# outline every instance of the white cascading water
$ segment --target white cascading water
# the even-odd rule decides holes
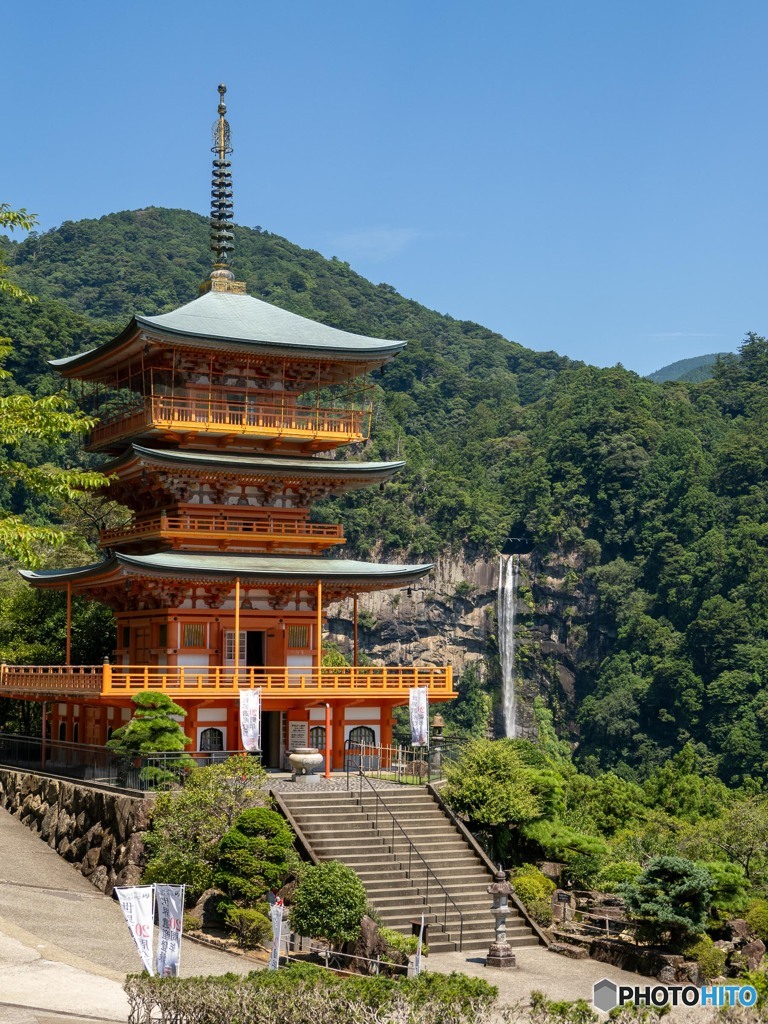
[[[515,608],[517,577],[517,557],[513,555],[500,555],[498,594],[498,643],[502,681],[503,709],[505,736],[509,738],[515,738],[517,729],[516,714],[515,673]]]

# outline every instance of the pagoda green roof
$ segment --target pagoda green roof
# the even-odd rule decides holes
[[[49,361],[49,365],[62,370],[79,368],[125,344],[137,333],[178,339],[197,347],[235,348],[277,354],[353,359],[383,363],[403,349],[407,343],[401,340],[386,340],[359,335],[326,325],[265,302],[252,296],[211,291],[174,310],[155,316],[135,316],[125,330],[116,338],[96,348],[75,355]]]
[[[274,555],[257,555],[167,551],[140,555],[130,555],[117,552],[99,563],[72,569],[19,570],[21,575],[32,584],[40,585],[84,581],[120,574],[153,575],[165,577],[231,581],[236,577],[254,582],[312,584],[318,580],[340,585],[371,584],[375,587],[397,586],[422,577],[433,568],[433,564],[401,565],[322,557],[286,557]]]
[[[252,455],[179,449],[154,449],[133,443],[123,454],[101,467],[101,471],[107,475],[136,459],[142,462],[173,467],[208,468],[239,473],[263,473],[271,475],[290,474],[305,476],[327,476],[344,478],[359,476],[389,476],[404,466],[405,461],[385,462],[355,462],[338,459],[318,458],[305,458]]]

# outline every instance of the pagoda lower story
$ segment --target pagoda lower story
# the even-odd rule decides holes
[[[407,704],[411,687],[426,686],[432,703],[453,697],[451,667],[358,665],[356,629],[352,664],[332,667],[322,665],[322,634],[326,603],[352,597],[355,609],[360,592],[405,585],[423,575],[424,566],[376,565],[343,559],[166,551],[144,555],[115,554],[100,563],[80,569],[24,572],[35,587],[66,588],[68,609],[78,594],[111,605],[116,616],[117,642],[114,659],[100,665],[22,666],[3,665],[0,669],[0,694],[50,703],[46,730],[52,741],[102,746],[132,715],[132,696],[150,690],[167,694],[188,712],[182,726],[191,740],[190,751],[212,752],[242,749],[239,730],[239,694],[244,687],[262,690],[262,762],[268,768],[286,768],[288,751],[299,746],[329,747],[332,768],[344,766],[347,744],[391,745],[394,706]]]

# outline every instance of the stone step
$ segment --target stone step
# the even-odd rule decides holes
[[[306,825],[302,824],[302,831],[307,839],[320,840],[331,837],[353,840],[358,836],[384,838],[374,827],[372,823],[360,823],[358,827],[353,827],[347,822],[342,826],[336,826],[327,823]]]
[[[364,792],[360,801],[356,792],[282,794],[312,850],[320,860],[337,860],[357,870],[382,923],[408,936],[423,912],[430,927],[430,946],[434,952],[457,949],[459,933],[463,925],[463,949],[487,951],[495,935],[488,887],[494,878],[454,824],[424,789],[379,790],[380,800],[371,792]],[[522,916],[512,909],[507,920],[510,945],[535,946],[539,941]]]

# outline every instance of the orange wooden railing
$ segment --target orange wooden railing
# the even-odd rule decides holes
[[[104,665],[92,666],[13,666],[2,664],[0,668],[0,694],[11,693],[78,695],[100,695],[102,691]]]
[[[209,697],[237,697],[240,689],[260,687],[265,698],[291,696],[396,696],[406,694],[413,686],[427,686],[432,699],[447,699],[453,696],[452,667],[381,667],[377,666],[307,667],[286,666],[272,667],[178,667],[105,665],[97,666],[26,666],[4,665],[0,666],[0,694],[100,694],[104,696],[129,696],[142,691],[158,691],[178,697],[205,695]]]
[[[306,438],[324,435],[339,439],[360,441],[369,437],[371,411],[293,405],[287,402],[231,401],[224,398],[212,398],[156,395],[145,399],[143,408],[116,415],[101,422],[90,435],[88,445],[94,449],[117,439],[134,435],[150,428],[234,434]]]
[[[323,540],[341,544],[345,540],[341,524],[324,524],[292,519],[277,519],[262,516],[251,520],[229,518],[222,516],[198,515],[193,513],[181,515],[161,515],[116,528],[101,531],[100,537],[102,546],[120,541],[180,532],[200,535],[213,539],[224,537],[263,539],[267,540],[273,537],[310,541]]]

